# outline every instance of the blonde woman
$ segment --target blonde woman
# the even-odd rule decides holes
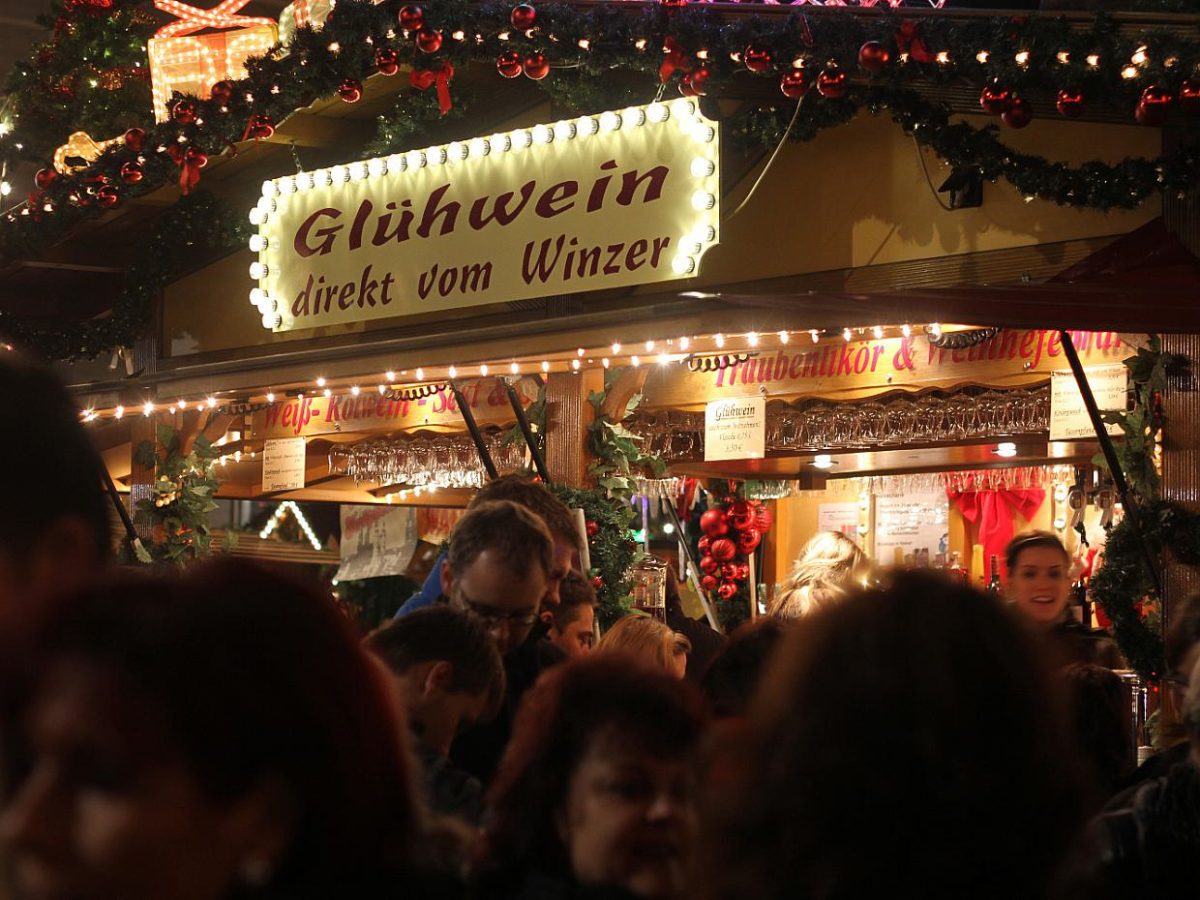
[[[796,561],[791,574],[782,591],[773,600],[768,613],[781,619],[801,618],[842,597],[868,574],[870,567],[869,558],[852,540],[837,532],[823,531],[816,534],[807,542]]]
[[[637,658],[648,664],[666,671],[682,679],[686,670],[688,655],[692,649],[690,641],[683,635],[675,632],[657,619],[640,615],[629,615],[617,621],[602,637],[596,649],[596,653],[619,653]]]

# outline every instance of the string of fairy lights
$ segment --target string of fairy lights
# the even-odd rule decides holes
[[[385,400],[417,400],[437,394],[459,379],[576,373],[598,368],[687,365],[694,371],[714,371],[743,362],[753,353],[772,348],[781,349],[806,340],[811,346],[839,336],[844,343],[910,337],[919,332],[936,342],[944,335],[942,324],[904,325],[730,333],[718,332],[705,336],[650,339],[628,343],[617,340],[604,347],[579,347],[540,356],[388,369],[377,378],[363,377],[330,379],[318,373],[310,382],[266,387],[255,392],[214,390],[200,397],[183,397],[167,401],[147,397],[139,403],[102,408],[86,407],[79,412],[84,423],[119,420],[131,416],[175,415],[191,411],[206,411],[217,414],[248,415],[284,400],[314,396],[330,399],[339,394],[357,398],[373,391]]]

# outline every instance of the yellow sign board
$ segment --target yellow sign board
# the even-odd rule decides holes
[[[717,241],[719,213],[718,126],[702,116],[694,100],[681,99],[573,119],[266,181],[262,198],[250,215],[259,228],[250,245],[260,256],[250,269],[258,284],[250,293],[266,327],[281,331],[427,313],[536,297],[668,281],[694,275],[703,253]]]
[[[450,387],[442,387],[429,395],[410,399],[397,399],[371,392],[304,395],[287,398],[254,413],[250,421],[249,436],[255,439],[313,437],[336,434],[384,433],[423,428],[463,431],[466,425]],[[499,378],[475,380],[461,384],[460,389],[480,427],[510,425],[515,418],[504,384]],[[523,378],[514,386],[523,407],[537,399],[538,385],[531,379]]]
[[[694,372],[683,366],[660,367],[648,376],[644,388],[644,405],[649,408],[699,409],[711,400],[749,396],[765,390],[767,396],[784,398],[804,396],[838,400],[854,399],[899,389],[914,390],[972,385],[1012,387],[1046,381],[1054,371],[1068,368],[1058,331],[1005,329],[978,346],[956,350],[936,347],[925,334],[877,340],[823,339],[817,343],[795,342],[770,350],[763,350],[743,361],[712,372]],[[1115,332],[1070,332],[1085,366],[1120,362],[1129,352]]]

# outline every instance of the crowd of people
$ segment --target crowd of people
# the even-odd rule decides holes
[[[1110,640],[1068,620],[1070,558],[1053,534],[1020,534],[1009,549],[1010,599],[1006,602],[927,572],[874,573],[852,542],[821,535],[770,612],[725,637],[669,608],[667,623],[639,615],[621,619],[593,645],[596,597],[577,569],[579,539],[569,511],[538,483],[512,476],[489,482],[472,501],[429,579],[392,622],[362,637],[318,587],[228,558],[169,572],[117,570],[106,564],[110,535],[99,469],[69,396],[46,372],[0,362],[0,393],[25,398],[47,461],[64,463],[63,479],[36,498],[13,466],[4,467],[7,508],[0,516],[0,856],[8,895],[35,900],[300,900],[402,897],[495,900],[834,900],[880,896],[1068,900],[1200,897],[1200,600],[1173,611],[1162,703],[1181,724],[1160,754],[1135,771]],[[0,423],[17,430],[12,407],[0,407]]]

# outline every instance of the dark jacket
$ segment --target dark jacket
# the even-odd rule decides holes
[[[457,768],[450,759],[431,747],[418,736],[414,736],[414,747],[422,769],[422,779],[428,806],[435,813],[454,817],[475,825],[479,824],[483,802],[483,788],[478,779],[468,773]]]
[[[1057,624],[1050,632],[1048,637],[1052,659],[1057,666],[1062,667],[1076,663],[1084,663],[1100,665],[1112,669],[1126,669],[1126,662],[1117,645],[1105,631],[1089,628],[1074,622]]]
[[[1165,777],[1142,784],[1125,808],[1103,813],[1093,824],[1096,845],[1095,896],[1108,900],[1170,900],[1200,897],[1200,770],[1189,761],[1173,767]]]
[[[637,900],[634,895],[622,888],[613,886],[584,886],[567,877],[552,875],[540,870],[534,870],[511,882],[495,879],[474,886],[469,892],[471,900]]]
[[[523,644],[505,656],[503,661],[507,679],[506,693],[500,711],[490,722],[482,723],[460,735],[452,745],[450,757],[455,766],[478,779],[486,787],[490,784],[505,748],[511,736],[513,723],[522,698],[544,670],[565,660],[567,654],[543,638],[549,626],[539,622]]]

